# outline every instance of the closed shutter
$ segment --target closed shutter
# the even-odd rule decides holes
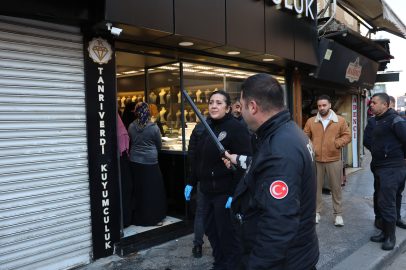
[[[83,45],[82,36],[79,28],[10,17],[0,16],[0,269],[67,269],[89,263],[91,259],[92,246],[91,235],[91,223],[86,126]]]

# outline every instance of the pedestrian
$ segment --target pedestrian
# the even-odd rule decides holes
[[[322,209],[322,190],[326,173],[331,190],[335,219],[335,226],[344,226],[342,207],[341,177],[342,173],[342,164],[341,149],[351,142],[351,135],[346,120],[342,117],[335,114],[331,107],[331,101],[329,96],[325,95],[320,95],[317,102],[318,107],[318,111],[317,115],[309,119],[306,123],[304,131],[312,142],[315,151],[317,170],[317,197],[316,224],[321,218],[320,214]]]
[[[373,161],[370,164],[371,171],[374,176],[374,188],[373,199],[374,205],[375,221],[374,223],[376,228],[382,230],[382,216],[379,209],[378,204],[378,198],[379,188],[375,174],[374,170]],[[396,195],[396,203],[397,215],[396,226],[406,230],[406,223],[402,220],[401,215],[402,193],[405,186],[405,180],[401,184],[398,189]],[[376,122],[376,117],[374,117],[369,120],[364,132],[363,145],[371,152],[371,147],[372,141],[371,136],[373,128]],[[392,97],[390,97],[390,103],[389,107],[394,109],[394,104],[392,103],[396,100]]]
[[[382,250],[392,250],[396,242],[396,236],[395,236],[397,216],[396,201],[396,195],[398,191],[403,192],[406,173],[405,159],[406,155],[406,120],[398,115],[395,110],[389,107],[390,99],[386,93],[377,93],[372,97],[371,104],[371,109],[375,115],[376,121],[371,134],[372,141],[371,145],[372,161],[379,191],[378,196],[378,204],[379,210],[382,216],[382,231],[380,235],[371,237],[371,241],[376,242],[383,242]]]
[[[200,184],[200,180],[197,185],[196,209],[194,227],[194,236],[192,253],[195,258],[202,258],[202,246],[204,243],[203,238],[204,234],[203,213],[203,204],[204,196],[201,191]],[[188,148],[188,161],[192,171],[196,170],[196,151],[197,143],[205,130],[203,124],[199,123],[194,128],[190,137]],[[209,125],[211,122],[211,118],[209,115],[206,120]]]
[[[120,161],[120,179],[122,200],[123,225],[125,228],[131,225],[132,218],[132,214],[135,208],[136,202],[134,184],[132,177],[131,170],[129,155],[130,144],[130,140],[126,129],[120,117],[118,117],[118,130]]]
[[[231,107],[233,116],[244,125],[247,129],[249,133],[250,137],[252,137],[253,133],[248,127],[248,126],[243,117],[241,113],[242,109],[241,104],[240,97],[236,97],[232,100]]]
[[[203,219],[205,234],[208,236],[213,252],[214,261],[212,269],[218,270],[223,269],[236,270],[240,260],[240,254],[239,250],[240,244],[231,222],[230,208],[233,195],[236,188],[242,175],[241,171],[234,173],[226,168],[221,158],[220,153],[216,145],[205,129],[198,141],[196,148],[196,166],[188,180],[185,190],[185,196],[186,200],[190,200],[190,193],[194,185],[200,180],[201,191],[204,195],[203,208]],[[223,146],[233,152],[245,155],[251,155],[252,152],[249,135],[245,127],[234,118],[230,113],[231,107],[230,97],[226,92],[219,90],[210,95],[208,108],[211,119],[210,127]]]
[[[138,105],[134,102],[130,102],[126,104],[125,107],[123,114],[121,118],[125,126],[127,131],[130,125],[136,119],[135,110],[135,106]]]
[[[136,204],[132,219],[132,224],[138,226],[163,226],[162,220],[166,218],[167,205],[165,189],[162,176],[158,162],[158,152],[162,147],[161,135],[158,126],[149,120],[150,114],[148,104],[141,102],[136,105],[135,110],[136,118],[134,122],[130,124],[128,132],[131,140],[130,160],[135,190]]]
[[[266,74],[258,74],[248,78],[243,82],[241,94],[242,114],[250,129],[256,133],[257,139],[257,147],[253,156],[236,155],[225,154],[231,161],[223,160],[229,168],[231,162],[245,172],[234,195],[232,205],[232,214],[239,219],[239,224],[235,228],[242,242],[242,262],[239,269],[284,269],[307,270],[315,269],[319,256],[319,250],[315,219],[317,182],[316,177],[316,166],[313,147],[311,142],[304,132],[292,120],[289,111],[284,108],[284,91],[276,79]]]

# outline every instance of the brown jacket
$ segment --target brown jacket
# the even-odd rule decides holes
[[[331,114],[331,119],[324,132],[323,124],[320,119],[320,114],[309,119],[305,126],[304,131],[312,142],[314,148],[316,160],[318,162],[328,162],[337,161],[341,159],[341,148],[345,146],[351,142],[351,135],[345,119],[343,117],[335,115],[334,111],[330,110],[332,115]]]

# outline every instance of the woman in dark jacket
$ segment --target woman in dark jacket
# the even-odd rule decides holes
[[[135,108],[137,104],[134,102],[130,102],[126,104],[125,107],[122,117],[121,116],[122,121],[126,128],[128,131],[128,129],[130,125],[136,118],[135,112]]]
[[[200,181],[201,192],[204,194],[203,221],[206,235],[208,236],[212,248],[215,261],[213,265],[213,269],[226,269],[231,270],[236,269],[240,261],[239,241],[232,225],[230,211],[231,201],[236,188],[241,178],[242,174],[238,172],[234,173],[225,167],[217,147],[205,130],[197,143],[196,150],[196,165],[191,175],[188,180],[188,184],[185,189],[185,196],[188,201],[190,198],[190,192],[195,184]],[[237,120],[230,114],[230,97],[225,91],[216,91],[210,96],[209,107],[209,112],[212,119],[210,126],[212,130],[224,147],[231,152],[236,151],[241,155],[252,154],[250,139],[247,129]]]
[[[160,168],[158,164],[158,152],[162,147],[161,137],[159,129],[156,124],[149,120],[150,114],[148,104],[139,102],[135,108],[136,120],[130,124],[128,131],[131,141],[130,160],[136,195],[136,200],[137,204],[133,213],[132,224],[139,226],[162,226],[162,220],[166,218],[166,211],[167,209],[165,189]]]

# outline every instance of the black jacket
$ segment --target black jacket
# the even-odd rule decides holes
[[[243,246],[249,257],[244,262],[249,270],[260,269],[274,269],[305,270],[312,269],[317,264],[319,256],[319,249],[315,223],[317,186],[316,163],[312,143],[303,131],[292,121],[288,109],[280,112],[261,125],[257,132],[257,147],[256,152],[252,159],[248,159],[247,169],[236,190],[231,207],[234,214],[239,214],[243,215],[241,234]],[[285,197],[277,199],[276,196],[282,192],[282,187],[278,181],[283,181],[287,187],[287,193]]]
[[[215,144],[206,131],[204,131],[197,143],[196,152],[196,165],[192,173],[188,179],[188,185],[195,185],[199,180],[201,191],[204,195],[220,195],[227,194],[232,197],[241,177],[241,172],[234,173],[226,168],[221,158],[220,153]],[[245,127],[229,113],[219,120],[212,119],[210,126],[214,133],[219,139],[224,148],[232,153],[244,155],[252,155],[250,140],[249,135]]]
[[[364,131],[363,144],[369,151],[371,151],[372,143],[372,138],[371,138],[373,127],[374,127],[376,122],[376,118],[374,117],[369,119],[366,127]]]
[[[188,154],[187,156],[189,164],[193,170],[196,164],[196,151],[197,143],[199,140],[202,134],[205,130],[204,126],[202,123],[198,123],[194,128],[190,137],[188,148]],[[210,116],[209,115],[206,120],[206,121],[210,126],[211,120]]]
[[[372,139],[371,151],[373,160],[373,164],[375,167],[382,166],[405,166],[406,150],[406,122],[404,118],[398,115],[394,109],[390,109],[380,116],[376,116],[376,123],[373,128],[371,137]]]

